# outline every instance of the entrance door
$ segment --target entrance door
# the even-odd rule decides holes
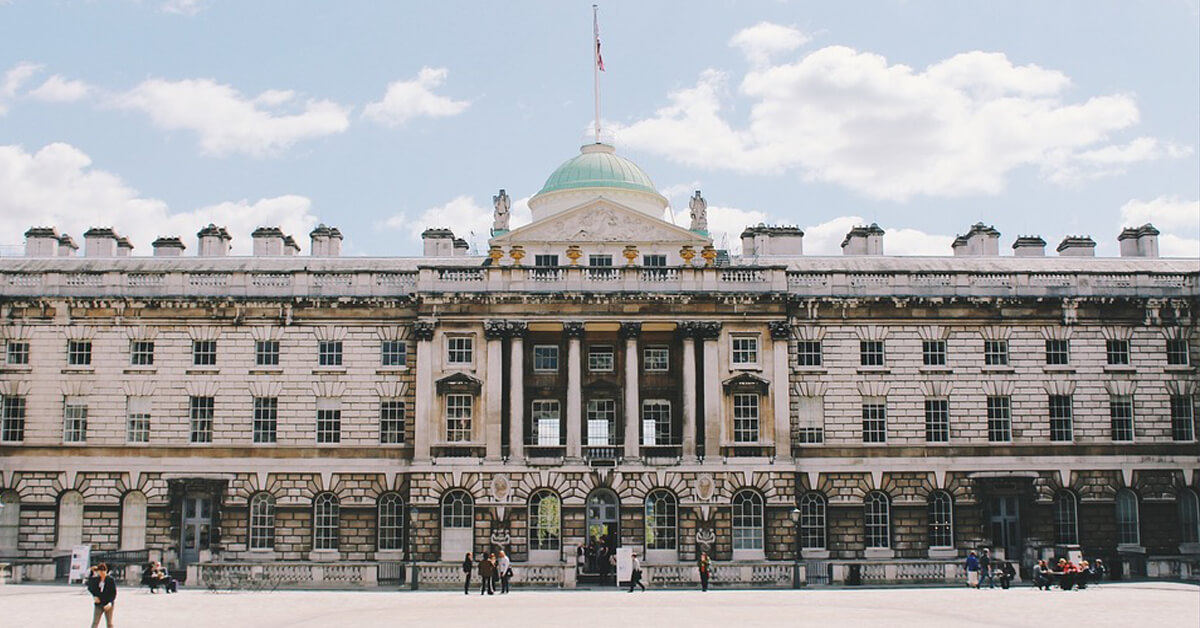
[[[996,548],[1003,548],[1005,559],[1012,561],[1020,561],[1022,558],[1019,520],[1018,499],[1017,495],[1002,495],[993,498],[991,512],[991,537]]]
[[[620,540],[619,521],[619,503],[616,494],[607,489],[596,491],[589,496],[586,503],[587,542],[594,548],[590,554],[584,568],[591,573],[611,573],[607,565],[598,564],[614,554]]]
[[[211,499],[208,495],[189,495],[184,499],[182,527],[181,554],[183,566],[200,560],[200,551],[209,549],[211,522],[212,524]]]

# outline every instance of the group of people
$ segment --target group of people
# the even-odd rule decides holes
[[[1039,560],[1033,571],[1034,584],[1039,589],[1048,591],[1057,583],[1061,590],[1084,589],[1091,583],[1099,582],[1108,571],[1102,560],[1097,558],[1093,564],[1086,560],[1082,560],[1078,565],[1065,558],[1060,558],[1057,562],[1055,569],[1051,569],[1046,560]]]
[[[144,568],[141,581],[143,585],[148,586],[151,593],[157,593],[157,588],[162,587],[167,594],[177,592],[178,584],[177,582],[162,565],[160,561],[152,561]]]
[[[497,557],[497,553],[482,553],[477,566],[474,560],[473,553],[467,552],[462,564],[462,570],[465,576],[464,585],[464,594],[470,594],[471,580],[473,572],[477,570],[481,579],[480,594],[494,595],[496,591],[495,586],[498,579],[502,595],[510,592],[510,582],[513,576],[511,561],[502,549]]]
[[[986,548],[982,550],[982,556],[977,555],[975,551],[971,551],[966,560],[966,568],[969,587],[980,589],[986,580],[990,589],[995,587],[998,580],[1002,589],[1008,589],[1016,576],[1016,569],[1011,563],[1005,560],[994,561],[990,555],[990,551]]]
[[[577,548],[577,565],[581,573],[598,574],[604,579],[615,570],[616,554],[610,550],[604,542],[597,539]]]

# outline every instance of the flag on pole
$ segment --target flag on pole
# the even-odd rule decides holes
[[[598,23],[598,17],[596,14],[597,5],[593,5],[594,9],[594,24],[595,46],[595,54],[597,67],[599,71],[605,71],[603,60],[601,54],[601,44],[599,36]]]

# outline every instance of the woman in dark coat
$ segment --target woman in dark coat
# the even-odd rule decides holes
[[[461,567],[463,572],[465,575],[464,590],[464,594],[469,594],[472,570],[474,566],[473,557],[471,552],[467,552]]]
[[[106,619],[107,628],[113,628],[113,609],[117,592],[117,587],[115,579],[108,576],[108,569],[106,563],[100,563],[96,568],[96,577],[88,579],[88,590],[93,597],[94,605],[92,628],[97,628],[102,616]]]

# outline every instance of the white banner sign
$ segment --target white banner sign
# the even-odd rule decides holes
[[[68,581],[73,582],[78,581],[82,583],[88,574],[90,555],[90,546],[86,545],[79,545],[73,547],[72,551]]]
[[[633,569],[632,562],[632,555],[633,549],[626,547],[619,547],[616,554],[617,560],[617,567],[616,574],[618,582],[629,582],[632,578],[632,573]]]

